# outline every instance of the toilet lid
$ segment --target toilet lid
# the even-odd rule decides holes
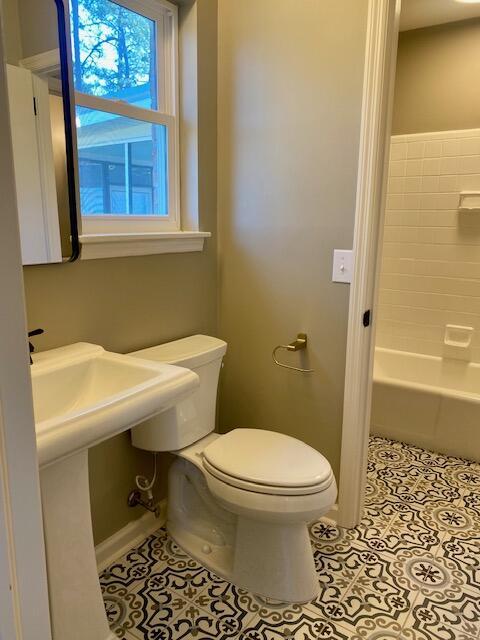
[[[301,488],[319,487],[331,481],[332,471],[329,463],[324,456],[314,449],[301,441],[289,436],[271,431],[255,429],[236,429],[218,438],[204,449],[203,454],[207,463],[228,476],[249,482],[270,487]]]

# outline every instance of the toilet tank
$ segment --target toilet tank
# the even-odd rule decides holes
[[[224,341],[210,336],[196,335],[134,352],[129,355],[144,359],[176,365],[193,370],[200,377],[200,385],[195,392],[172,408],[131,429],[132,443],[135,447],[151,451],[175,451],[190,445],[215,430],[216,403],[219,375],[222,359],[226,351],[227,345]]]

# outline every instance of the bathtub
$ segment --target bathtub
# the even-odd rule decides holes
[[[371,429],[374,434],[408,443],[449,455],[480,461],[480,364],[381,348],[376,348],[374,366]]]

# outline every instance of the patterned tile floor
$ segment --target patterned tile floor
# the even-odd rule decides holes
[[[106,609],[113,633],[126,640],[232,639],[245,640],[390,640],[480,640],[480,464],[440,455],[401,443],[373,437],[370,443],[365,517],[356,529],[342,530],[324,518],[311,526],[311,536],[321,588],[320,597],[304,606],[273,604],[233,586],[208,571],[180,550],[162,528],[102,573],[101,580]]]

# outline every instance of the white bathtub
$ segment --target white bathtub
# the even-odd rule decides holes
[[[480,461],[480,364],[387,349],[377,348],[375,352],[371,426],[374,434],[416,445],[442,453]]]

